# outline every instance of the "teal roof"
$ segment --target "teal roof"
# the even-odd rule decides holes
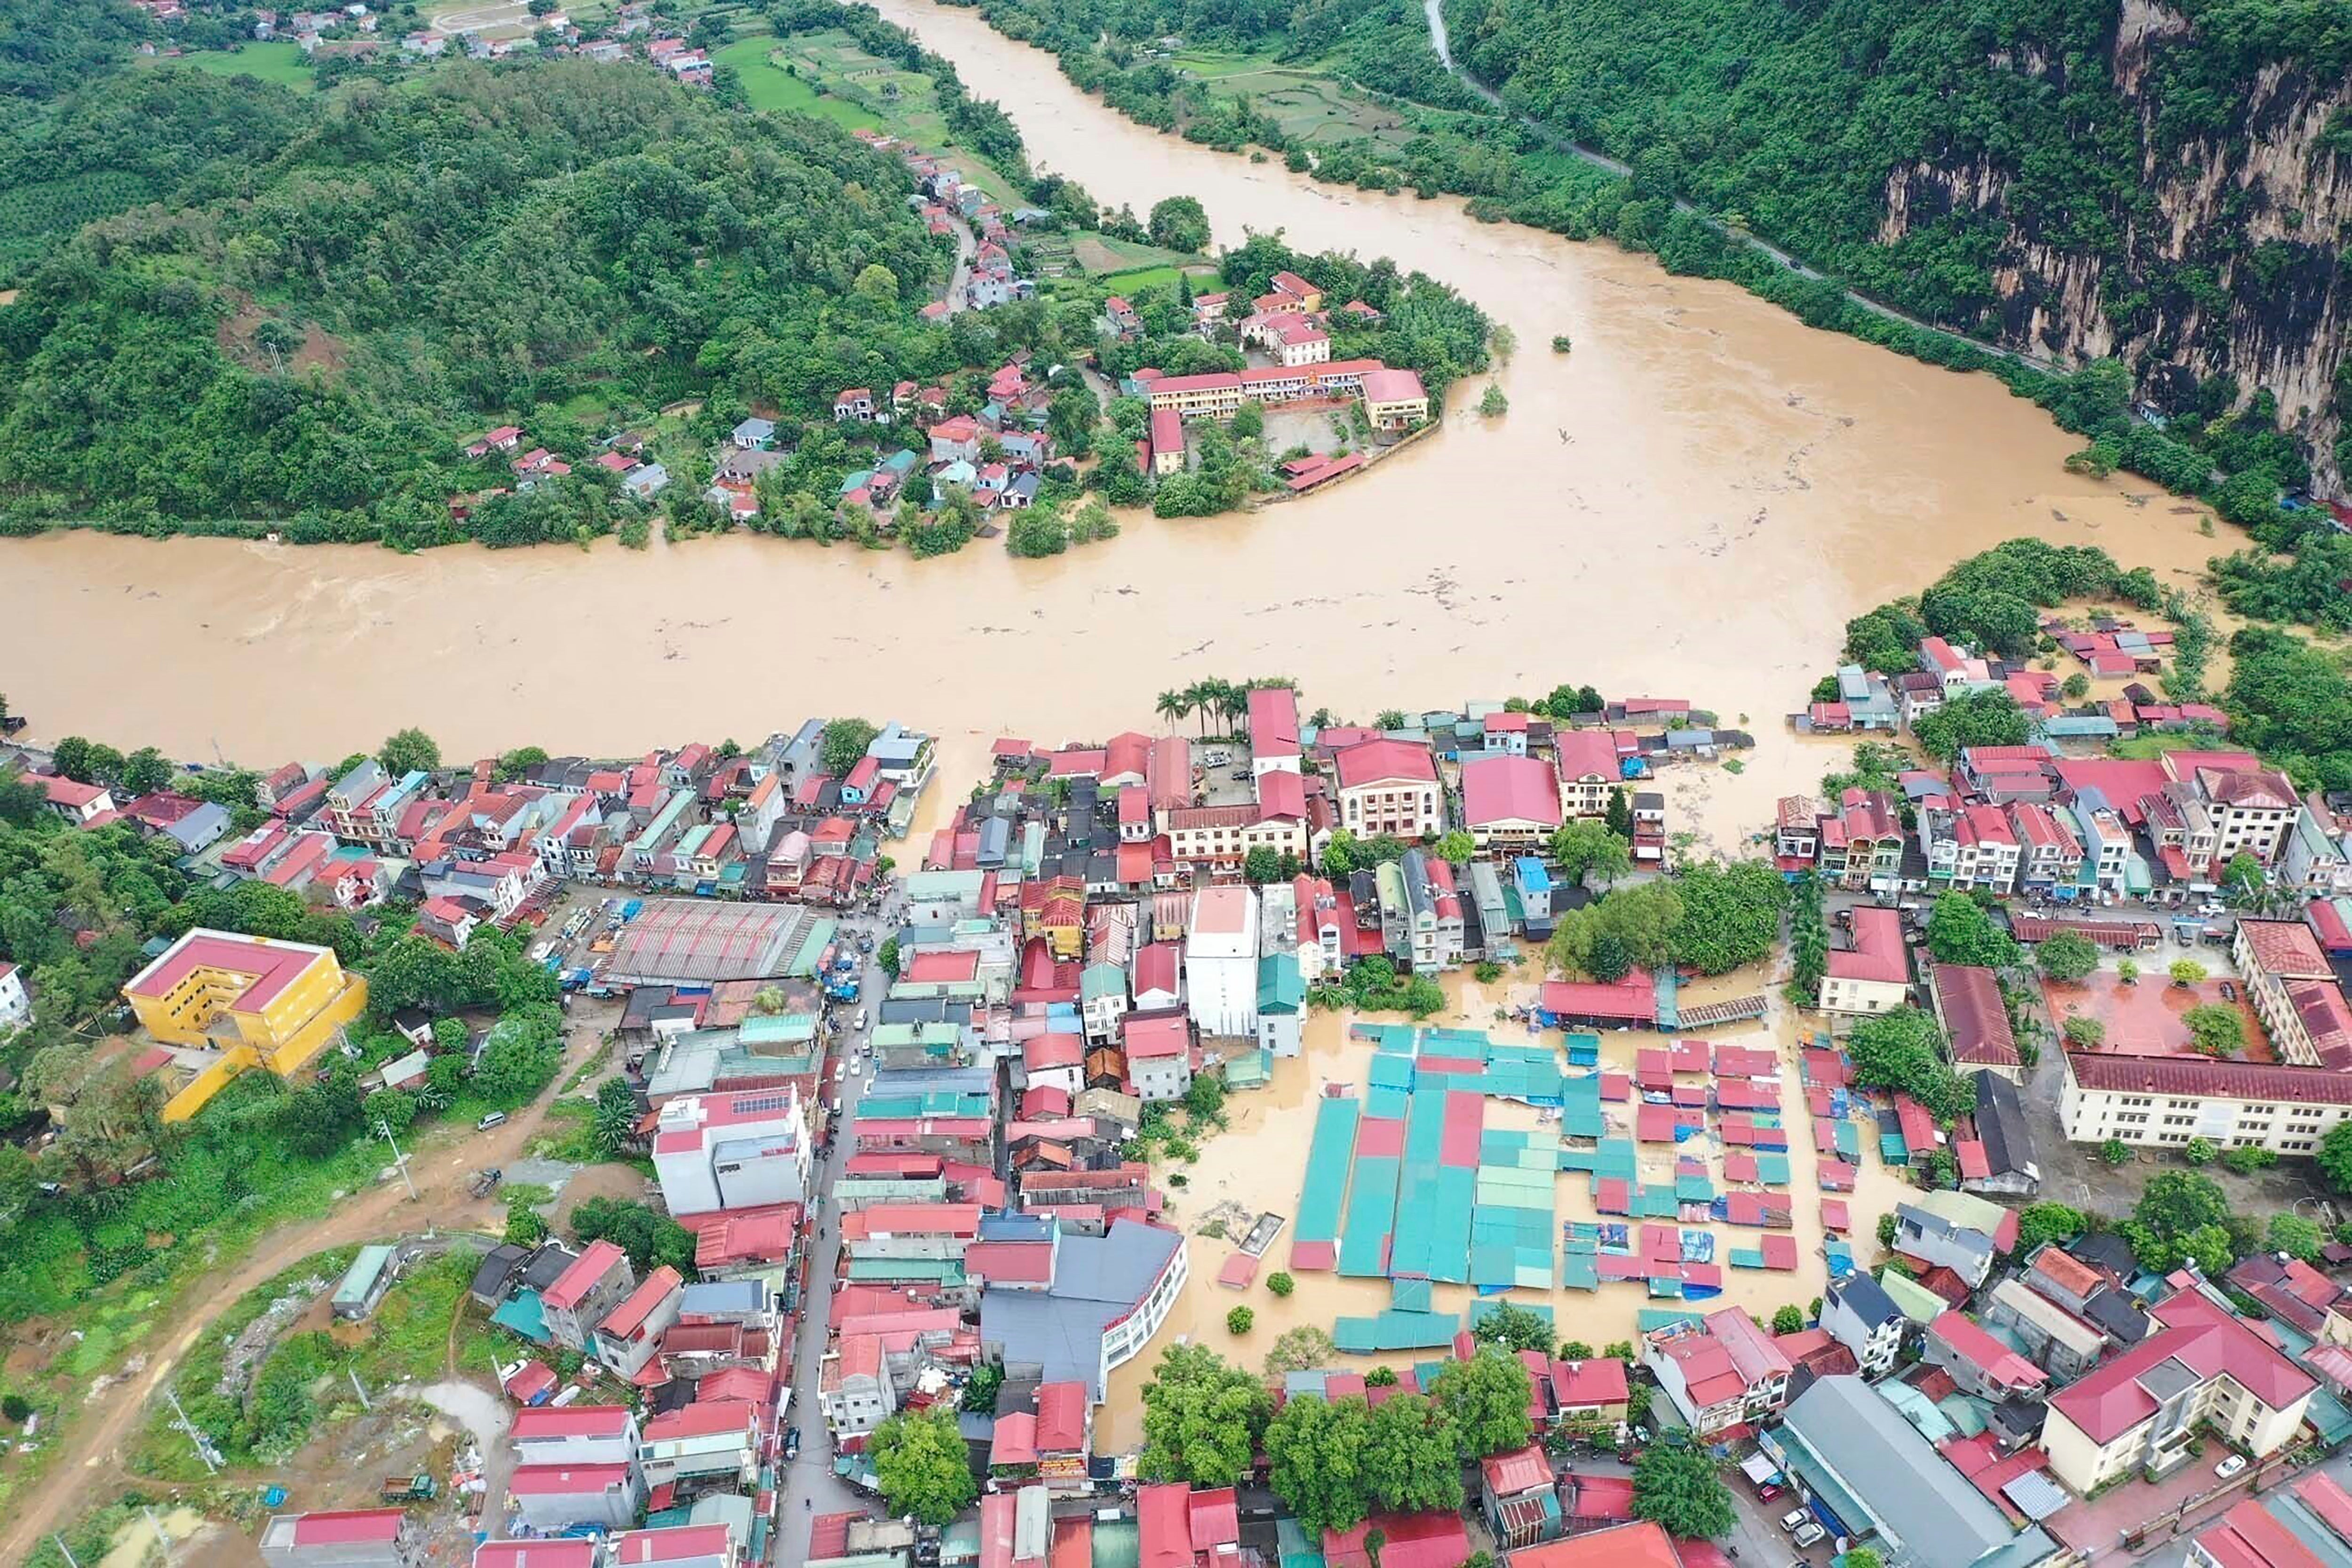
[[[814,1039],[817,1022],[815,1016],[808,1014],[754,1015],[744,1017],[738,1030],[738,1042],[746,1047],[782,1044],[803,1044]]]
[[[1258,967],[1256,1007],[1262,1013],[1270,1011],[1295,1013],[1302,1009],[1305,1002],[1305,985],[1296,953],[1275,953],[1261,957]]]
[[[378,1279],[389,1267],[394,1255],[394,1247],[382,1244],[371,1244],[361,1248],[344,1273],[332,1299],[332,1305],[362,1304],[373,1290]]]
[[[1101,961],[1088,965],[1080,973],[1081,999],[1090,1001],[1111,995],[1125,996],[1127,989],[1127,972],[1121,965]]]

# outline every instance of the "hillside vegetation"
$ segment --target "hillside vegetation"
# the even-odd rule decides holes
[[[723,384],[743,398],[813,411],[879,351],[904,363],[942,358],[942,333],[916,323],[941,257],[904,204],[904,170],[830,127],[792,116],[747,117],[645,71],[544,61],[510,68],[454,64],[396,89],[364,80],[317,100],[255,81],[169,68],[117,77],[12,129],[9,171],[55,170],[44,184],[5,183],[4,201],[39,206],[52,241],[0,320],[0,471],[14,520],[96,514],[112,525],[160,532],[278,520],[291,537],[430,543],[448,534],[446,498],[477,479],[457,447],[493,415],[531,414],[535,437],[555,446],[565,400],[658,402]],[[609,491],[585,475],[544,488],[506,526],[532,538],[610,528]],[[121,207],[132,188],[153,201],[58,238],[88,208]]]

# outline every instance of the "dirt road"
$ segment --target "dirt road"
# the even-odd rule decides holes
[[[519,1159],[573,1070],[602,1047],[598,1025],[580,1022],[567,1040],[563,1065],[533,1104],[488,1133],[472,1133],[413,1153],[410,1169],[420,1196],[414,1205],[397,1179],[357,1195],[317,1221],[278,1233],[260,1249],[245,1257],[201,1299],[185,1303],[189,1313],[167,1344],[151,1350],[148,1367],[77,1410],[64,1444],[37,1484],[18,1497],[0,1534],[0,1562],[24,1562],[39,1538],[72,1521],[81,1489],[110,1473],[139,1428],[146,1406],[183,1356],[242,1295],[314,1253],[432,1225],[442,1229],[499,1228],[504,1209],[496,1194],[481,1201],[467,1198],[464,1182],[472,1170]]]

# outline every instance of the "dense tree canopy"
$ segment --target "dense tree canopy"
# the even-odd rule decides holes
[[[141,152],[152,121],[107,104],[98,85],[43,122],[92,168],[125,170],[141,192],[187,201],[103,221],[55,246],[26,274],[0,340],[0,468],[16,517],[100,511],[117,525],[154,531],[269,519],[298,539],[373,537],[418,545],[453,537],[446,498],[510,479],[500,460],[468,463],[458,447],[495,416],[516,418],[561,457],[584,457],[590,433],[550,407],[585,387],[643,403],[707,388],[814,416],[842,385],[944,370],[959,363],[943,329],[916,321],[939,250],[900,200],[908,178],[899,163],[816,121],[785,115],[751,120],[647,72],[550,60],[501,70],[454,61],[393,91],[366,81],[308,100],[251,79],[143,71],[129,97],[159,101],[184,85],[195,107],[165,110],[163,151]],[[573,478],[487,508],[475,531],[488,542],[519,542],[614,527],[609,477],[583,466]],[[205,145],[189,116],[220,121],[227,146],[247,145],[235,197],[208,191],[211,148],[159,167],[174,145]],[[856,284],[877,272],[899,282],[884,302]]]

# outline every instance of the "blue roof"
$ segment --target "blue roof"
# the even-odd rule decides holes
[[[1520,857],[1514,861],[1514,878],[1520,886],[1530,890],[1549,890],[1550,884],[1548,871],[1542,860],[1533,857]]]

